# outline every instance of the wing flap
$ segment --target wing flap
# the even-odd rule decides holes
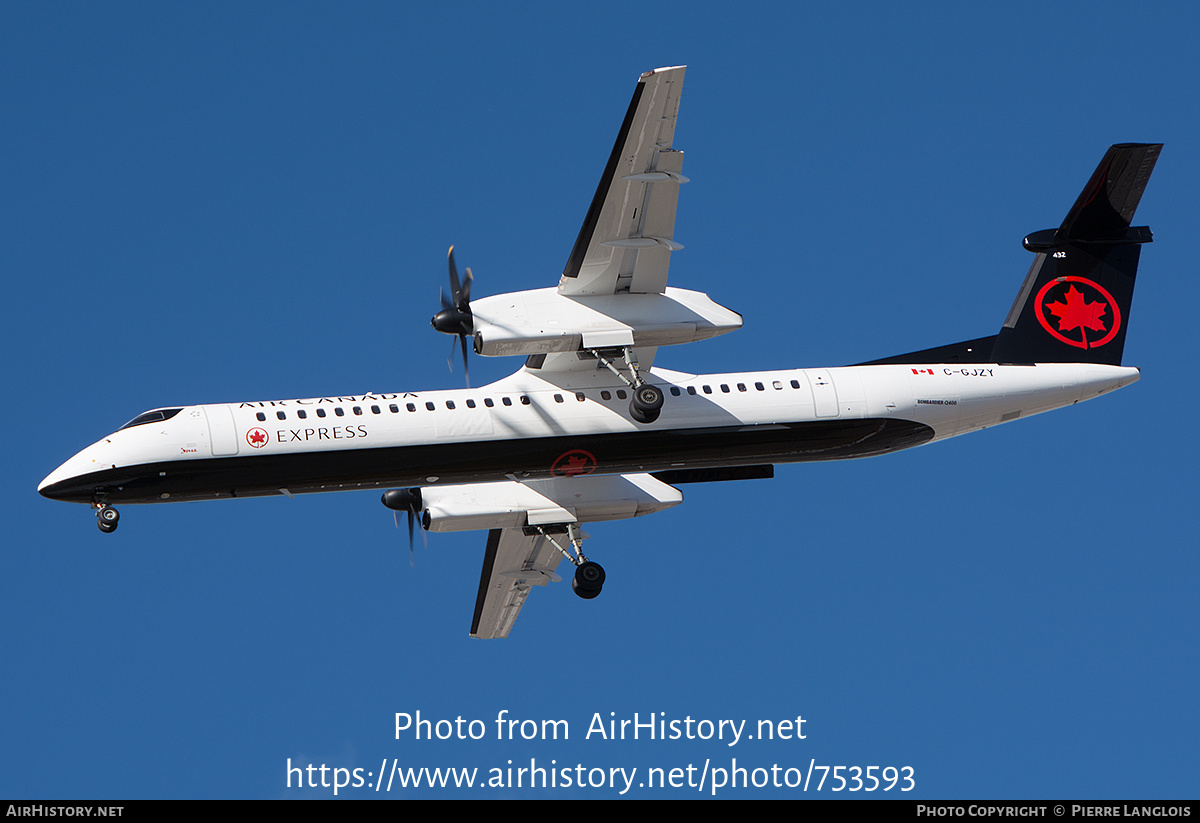
[[[521,529],[492,529],[489,534],[470,636],[479,639],[506,638],[533,585],[544,586],[550,582],[559,580],[556,569],[563,556],[543,535],[526,536]]]
[[[661,293],[666,285],[670,251],[682,248],[673,238],[678,188],[687,179],[681,174],[683,153],[672,148],[673,138],[685,67],[670,67],[645,73],[639,82],[589,210],[560,280],[559,292],[572,296],[624,293]]]

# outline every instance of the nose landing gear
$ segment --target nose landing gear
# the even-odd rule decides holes
[[[101,501],[93,503],[93,507],[96,511],[97,523],[99,530],[105,533],[110,533],[116,530],[119,520],[119,513],[116,509]]]

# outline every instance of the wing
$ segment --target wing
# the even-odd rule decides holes
[[[681,173],[683,152],[671,148],[685,69],[681,66],[651,70],[641,76],[602,177],[559,283],[558,292],[567,296],[608,295],[619,293],[662,293],[666,286],[670,252],[682,248],[673,238],[679,185],[688,180]]]
[[[507,636],[532,586],[544,586],[561,578],[554,572],[563,556],[543,535],[526,536],[520,528],[491,529],[489,534],[473,621],[470,634],[473,638],[484,639],[503,638]]]
[[[454,531],[490,528],[470,636],[481,639],[506,638],[532,586],[543,586],[561,580],[555,572],[564,555],[555,544],[574,550],[577,560],[584,560],[579,545],[588,536],[577,528],[585,523],[625,519],[653,513],[682,503],[683,495],[678,489],[648,474],[565,476],[546,479],[427,487],[422,490],[422,523],[429,531]]]

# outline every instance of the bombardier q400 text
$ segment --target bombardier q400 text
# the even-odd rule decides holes
[[[438,331],[459,336],[465,365],[468,338],[480,356],[525,356],[524,366],[507,378],[478,389],[170,407],[148,411],[66,461],[38,486],[46,498],[91,504],[105,533],[118,527],[118,505],[381,488],[385,506],[414,518],[428,531],[490,530],[470,635],[487,639],[507,636],[532,586],[559,580],[556,569],[564,557],[575,566],[573,590],[584,599],[598,595],[604,571],[582,553],[584,523],[642,516],[681,503],[680,483],[773,476],[773,464],[864,457],[910,448],[1086,400],[1137,381],[1140,372],[1121,363],[1141,245],[1152,241],[1149,228],[1129,225],[1161,149],[1161,144],[1112,145],[1059,228],[1035,232],[1023,242],[1036,257],[1006,319],[995,335],[846,367],[693,375],[653,367],[658,348],[712,337],[740,328],[742,317],[701,293],[667,286],[678,194],[686,179],[673,138],[685,67],[669,67],[642,74],[558,286],[472,299],[470,271],[460,280],[450,253],[450,297],[431,322]]]

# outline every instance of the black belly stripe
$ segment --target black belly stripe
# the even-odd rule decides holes
[[[610,474],[847,459],[883,454],[927,443],[935,436],[931,427],[913,421],[890,419],[855,419],[752,426],[719,427],[553,437],[268,454],[161,462],[112,469],[68,479],[41,490],[46,498],[89,503],[100,492],[112,503],[144,503],[273,495],[285,488],[295,494],[339,490],[430,485],[432,475],[438,484],[550,478],[557,460],[569,451],[584,451],[594,457],[596,474]]]

